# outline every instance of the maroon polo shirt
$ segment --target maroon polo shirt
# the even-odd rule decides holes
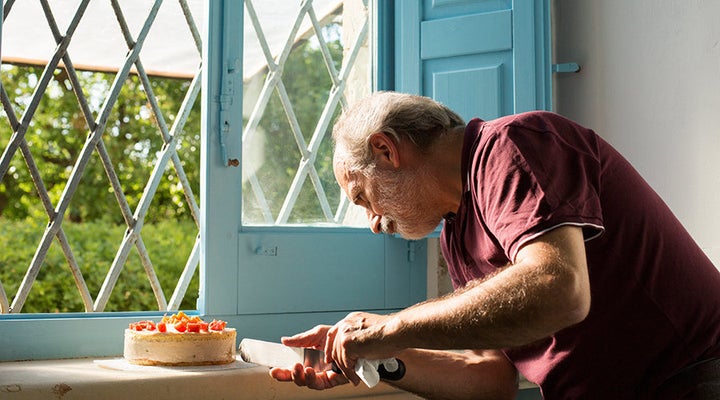
[[[549,337],[521,347],[504,349],[505,354],[525,377],[539,385],[546,399],[607,398],[615,399],[658,398],[653,389],[682,367],[697,360],[720,356],[720,274],[666,205],[629,163],[606,142],[592,131],[560,116],[549,112],[531,112],[488,121],[473,119],[466,128],[462,159],[464,194],[455,218],[445,220],[440,243],[455,287],[461,287],[469,281],[483,277],[512,262],[522,244],[556,227],[567,224],[583,227],[591,290],[590,314],[581,323],[561,330]]]

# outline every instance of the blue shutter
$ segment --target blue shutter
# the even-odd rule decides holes
[[[456,111],[466,120],[475,117],[490,119],[504,115],[537,109],[551,109],[551,85],[549,6],[547,0],[496,1],[424,0],[420,2],[397,2],[395,11],[396,27],[396,90],[433,97]]]
[[[397,1],[395,11],[395,90],[403,92],[419,94],[434,98],[456,111],[466,120],[476,117],[488,120],[505,115],[538,109],[551,110],[550,22],[548,0],[523,0],[511,1],[489,0],[423,0],[419,1]],[[538,399],[542,397],[537,388],[519,391],[517,399]]]

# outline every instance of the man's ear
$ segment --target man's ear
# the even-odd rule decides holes
[[[369,142],[377,165],[383,167],[391,167],[398,168],[400,165],[400,157],[398,144],[386,134],[382,132],[372,133],[369,139]]]

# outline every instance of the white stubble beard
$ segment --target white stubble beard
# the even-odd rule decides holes
[[[387,171],[375,170],[370,178],[374,181],[374,191],[376,192],[377,204],[383,211],[381,222],[382,231],[387,233],[390,225],[394,223],[394,230],[406,239],[414,240],[423,238],[436,229],[442,219],[442,211],[433,203],[432,193],[439,194],[440,186],[436,179],[429,173],[428,166],[424,164],[418,168],[410,170],[394,171]]]

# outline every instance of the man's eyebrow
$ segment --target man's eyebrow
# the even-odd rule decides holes
[[[358,199],[361,194],[361,189],[354,183],[349,183],[348,188],[348,190],[350,194],[349,199],[350,199],[352,203],[357,204]]]
[[[350,200],[355,204],[357,204],[357,201],[360,195],[360,191],[358,190],[351,190],[350,196]]]

